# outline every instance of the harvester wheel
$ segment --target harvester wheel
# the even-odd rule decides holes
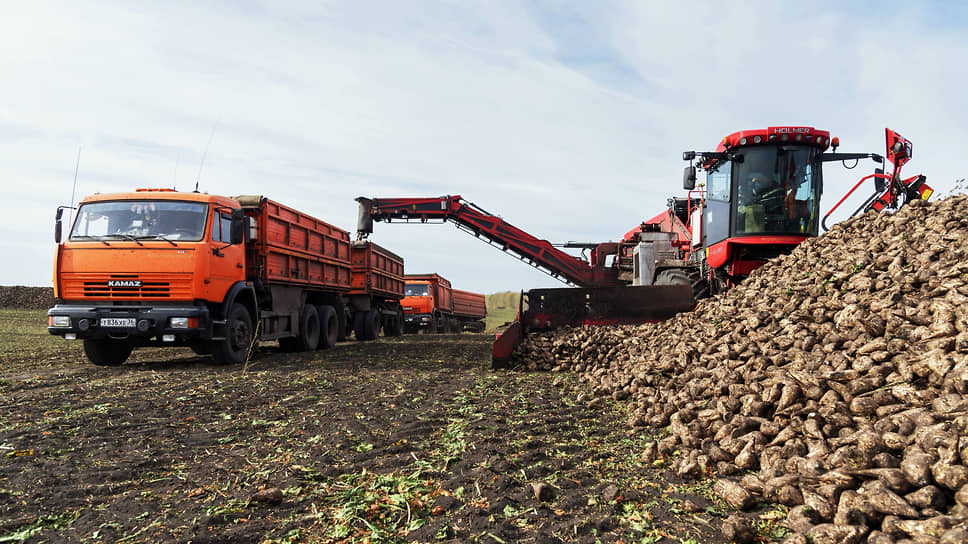
[[[319,349],[327,349],[335,346],[339,335],[339,323],[336,310],[332,306],[326,305],[319,305],[317,309],[319,316],[320,329],[319,343],[318,345]]]
[[[678,284],[685,285],[693,285],[688,275],[685,270],[676,268],[662,270],[658,273],[655,280],[655,285],[674,285]]]
[[[133,349],[132,345],[125,341],[120,341],[108,339],[84,339],[84,350],[87,357],[93,364],[101,366],[117,366],[123,364],[130,355]]]
[[[701,271],[698,269],[671,268],[660,271],[657,275],[655,281],[655,285],[689,285],[692,290],[692,297],[694,301],[706,298],[710,295],[710,290],[708,282],[703,277]]]
[[[251,317],[246,307],[241,304],[234,304],[229,311],[226,319],[225,330],[225,339],[214,344],[212,351],[217,364],[236,364],[245,361],[252,343],[253,331]]]

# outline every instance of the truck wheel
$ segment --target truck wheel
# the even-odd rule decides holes
[[[241,304],[233,304],[226,318],[225,331],[225,339],[214,344],[212,350],[216,363],[221,365],[228,364],[236,364],[245,361],[252,343],[253,331],[251,317],[246,307]]]
[[[338,323],[338,330],[337,341],[345,341],[351,331],[350,329],[352,324],[347,317],[346,312],[342,305],[338,305],[336,308],[336,312]]]
[[[381,317],[378,310],[373,309],[366,311],[357,311],[354,315],[354,335],[358,341],[366,341],[376,339],[379,333]]]
[[[384,323],[384,335],[390,337],[397,337],[403,335],[403,314],[398,309],[398,312],[391,316],[387,317]]]
[[[365,313],[365,322],[364,326],[365,330],[364,335],[364,340],[373,340],[377,339],[380,333],[382,322],[380,312],[376,309],[372,309]]]
[[[108,339],[85,339],[83,344],[85,353],[88,358],[93,364],[101,366],[118,366],[125,362],[130,355],[133,349],[132,345],[125,341],[120,341]]]
[[[365,318],[368,312],[362,311],[357,311],[353,313],[353,332],[357,341],[361,341],[365,340]]]
[[[332,306],[326,305],[322,305],[317,308],[319,316],[320,329],[319,342],[319,349],[327,349],[335,346],[339,335],[339,324],[336,311]]]
[[[319,345],[321,331],[321,327],[319,314],[315,305],[310,304],[306,304],[303,308],[300,320],[300,332],[298,338],[298,345],[299,351],[314,351]]]

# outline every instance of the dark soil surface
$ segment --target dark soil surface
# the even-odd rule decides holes
[[[0,373],[0,541],[53,542],[647,542],[724,542],[719,528],[727,510],[711,495],[711,478],[681,482],[667,468],[672,458],[643,465],[642,449],[664,431],[627,428],[627,406],[600,398],[589,401],[577,375],[492,371],[489,364],[490,335],[419,335],[364,343],[346,342],[330,350],[301,354],[281,353],[273,343],[262,348],[247,365],[219,366],[186,350],[140,349],[121,367],[96,367],[85,360],[79,343],[44,336],[42,310],[8,314]],[[783,514],[765,505],[747,514],[765,536],[779,536],[772,522]]]

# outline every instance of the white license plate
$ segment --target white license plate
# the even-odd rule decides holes
[[[136,325],[136,318],[100,318],[100,327],[126,328],[134,328]]]

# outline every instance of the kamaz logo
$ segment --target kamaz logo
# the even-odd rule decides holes
[[[108,287],[142,287],[142,281],[140,280],[108,280]]]

